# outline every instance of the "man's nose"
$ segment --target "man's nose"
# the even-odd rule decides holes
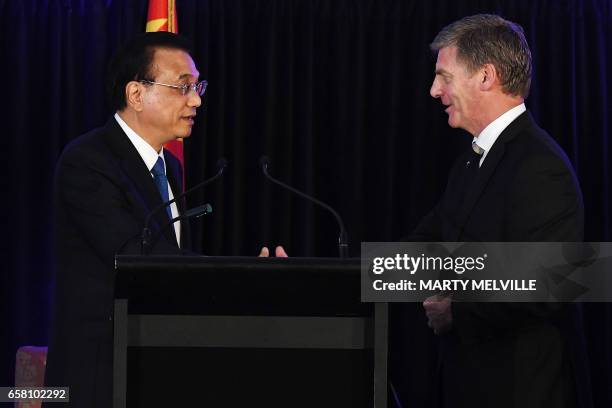
[[[430,90],[430,95],[434,98],[439,98],[441,95],[440,87],[436,78],[432,83]]]
[[[201,105],[202,101],[200,95],[193,91],[190,91],[189,93],[188,106],[197,108]]]

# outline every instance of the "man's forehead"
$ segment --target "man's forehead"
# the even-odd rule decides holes
[[[445,65],[451,63],[456,62],[457,49],[453,45],[448,47],[444,47],[439,50],[437,56],[437,60],[436,65]]]
[[[435,67],[436,73],[445,74],[451,74],[456,72],[459,70],[468,71],[467,65],[464,62],[457,58],[458,52],[457,47],[453,46],[449,46],[440,49],[437,56],[436,66]]]
[[[199,78],[199,73],[191,56],[185,51],[178,49],[157,49],[154,54],[153,63],[154,70],[159,74],[178,80]]]
[[[194,70],[190,72],[186,72],[179,74],[178,79],[178,80],[189,79],[197,79],[200,75],[196,68],[194,66]]]

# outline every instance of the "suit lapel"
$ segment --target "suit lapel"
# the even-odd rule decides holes
[[[147,214],[162,203],[161,197],[149,170],[136,149],[130,141],[114,118],[111,118],[105,127],[107,127],[109,136],[108,141],[110,146],[120,158],[120,165],[126,179],[130,182],[132,191],[143,206],[143,228],[144,226],[144,220]],[[176,243],[176,237],[173,229],[167,226],[168,220],[166,212],[162,210],[153,215],[150,227],[159,233],[161,227],[165,228],[160,232],[168,241]]]
[[[505,154],[506,144],[510,141],[522,130],[531,123],[533,123],[531,116],[528,112],[524,112],[508,125],[500,135],[485,159],[482,166],[478,172],[476,178],[470,186],[465,192],[465,197],[462,203],[457,220],[458,229],[457,230],[457,236],[452,240],[460,241],[466,224],[478,200],[484,191],[493,173]]]

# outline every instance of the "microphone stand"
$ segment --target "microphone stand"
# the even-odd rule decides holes
[[[189,194],[195,190],[203,187],[214,181],[221,176],[222,176],[228,164],[227,160],[224,158],[220,158],[217,162],[217,173],[212,177],[200,183],[178,195],[172,199],[159,205],[147,214],[141,236],[141,254],[147,253],[151,243],[151,232],[149,226],[152,218],[156,213]],[[176,222],[174,221],[170,223]]]
[[[339,226],[340,231],[338,239],[338,245],[339,257],[343,259],[348,257],[348,243],[347,234],[342,220],[340,216],[333,208],[319,200],[304,193],[271,176],[268,171],[270,161],[268,157],[262,156],[259,161],[263,173],[269,180],[278,185],[324,208],[333,214]]]

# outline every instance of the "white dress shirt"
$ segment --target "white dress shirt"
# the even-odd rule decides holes
[[[481,167],[487,155],[500,135],[506,127],[526,110],[525,104],[521,102],[521,104],[507,111],[485,127],[479,135],[474,138],[473,143],[476,143],[484,152],[481,159],[480,158],[479,167]]]
[[[165,170],[167,169],[164,157],[164,151],[163,146],[159,153],[147,142],[125,123],[118,113],[115,113],[114,117],[138,152],[148,169],[153,179],[154,177],[151,171],[160,156],[164,161]],[[177,241],[180,248],[180,230],[181,228],[180,221],[176,221],[173,225]],[[170,206],[173,219],[179,215],[176,203],[172,203]],[[174,197],[170,184],[168,182],[168,192],[169,198],[171,201]]]

